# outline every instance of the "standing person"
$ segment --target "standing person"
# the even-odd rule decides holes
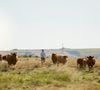
[[[46,55],[43,49],[42,50],[40,54],[41,58],[41,63],[42,65],[45,61]]]

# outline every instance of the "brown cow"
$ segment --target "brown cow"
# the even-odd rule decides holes
[[[88,56],[87,59],[87,63],[89,70],[90,71],[93,67],[94,66],[96,61],[95,62],[94,56]]]
[[[65,56],[57,55],[53,53],[52,55],[52,59],[53,63],[59,65],[59,63],[65,64],[67,62],[67,58],[69,57]]]
[[[6,60],[7,61],[9,65],[15,65],[17,62],[16,53],[12,53],[9,55],[3,56],[3,60]]]
[[[2,55],[0,53],[0,62],[2,59]]]
[[[82,68],[86,68],[87,60],[84,58],[78,58],[77,61],[77,67]]]

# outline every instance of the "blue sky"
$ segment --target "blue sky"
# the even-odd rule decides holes
[[[99,48],[100,46],[100,41],[99,43],[100,35],[100,1],[98,0],[0,0],[0,41],[1,41],[0,45],[0,49],[2,50],[18,48],[18,49],[23,48],[21,49],[48,48],[59,48],[62,46],[62,42],[66,48]]]

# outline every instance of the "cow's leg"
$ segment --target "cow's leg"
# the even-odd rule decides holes
[[[93,70],[93,66],[91,66],[91,70]]]
[[[79,64],[77,62],[77,68],[79,68]]]
[[[59,66],[59,62],[57,62],[57,66]]]
[[[87,66],[89,67],[89,71],[91,71],[91,66]]]
[[[81,65],[80,63],[80,69],[84,68],[83,67],[82,63]]]

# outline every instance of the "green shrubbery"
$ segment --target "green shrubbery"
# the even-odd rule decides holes
[[[11,71],[9,72],[4,72],[0,73],[0,87],[4,86],[6,85],[5,89],[6,88],[10,86],[10,85],[14,87],[20,86],[21,88],[24,84],[24,87],[27,86],[25,87],[29,86],[33,86],[31,85],[37,86],[41,86],[45,85],[52,84],[60,86],[65,83],[66,85],[66,82],[70,82],[71,80],[70,76],[65,72],[59,73],[61,72],[51,71],[50,71],[34,72],[36,73],[32,72],[25,73],[27,72],[21,73],[22,72],[18,73],[17,71]]]

